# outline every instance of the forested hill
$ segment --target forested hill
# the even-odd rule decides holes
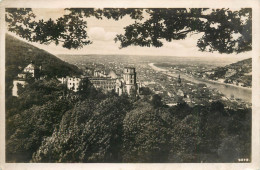
[[[49,77],[72,75],[77,75],[81,73],[81,71],[75,66],[63,61],[55,56],[46,51],[45,51],[27,43],[16,38],[8,34],[6,34],[6,81],[7,93],[9,89],[10,90],[12,83],[13,79],[17,76],[17,74],[21,72],[24,67],[26,67],[32,60],[37,65],[42,64],[43,74],[48,76]]]
[[[249,58],[226,66],[224,67],[219,67],[211,71],[215,72],[207,77],[213,80],[223,81],[223,82],[236,85],[247,87],[251,87],[252,85],[252,58]]]

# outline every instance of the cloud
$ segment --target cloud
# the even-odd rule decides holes
[[[104,28],[100,27],[91,27],[90,29],[89,27],[88,34],[90,38],[90,39],[94,41],[94,40],[105,41],[110,41],[114,39],[117,33],[115,32],[106,32]]]

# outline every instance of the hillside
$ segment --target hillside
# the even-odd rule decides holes
[[[207,76],[209,79],[227,83],[245,87],[251,87],[252,85],[252,58],[249,58],[226,66],[224,67],[219,67],[215,69],[211,70]]]
[[[12,80],[16,77],[19,72],[32,61],[37,65],[42,65],[43,74],[48,76],[49,77],[72,75],[77,75],[81,73],[81,71],[75,66],[70,64],[43,50],[33,46],[14,37],[8,34],[6,34],[6,83],[7,91],[11,89],[12,84]]]

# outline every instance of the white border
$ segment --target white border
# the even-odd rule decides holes
[[[0,93],[0,140],[0,169],[6,170],[17,169],[35,169],[39,170],[44,169],[60,169],[64,170],[69,169],[123,169],[131,170],[134,169],[149,169],[153,170],[162,169],[168,170],[169,169],[198,169],[202,170],[207,169],[242,169],[255,170],[260,169],[260,150],[259,146],[260,140],[260,125],[259,127],[260,119],[259,113],[260,111],[260,66],[260,22],[259,18],[260,12],[260,0],[159,0],[100,0],[4,0],[0,5],[0,50]],[[4,95],[5,87],[5,49],[4,8],[13,7],[48,8],[84,7],[89,8],[101,8],[105,7],[122,8],[132,7],[137,8],[176,8],[180,7],[199,8],[239,8],[246,7],[253,8],[253,46],[252,57],[253,61],[252,104],[252,128],[253,126],[252,135],[252,163],[228,163],[224,164],[220,163],[190,163],[186,164],[176,163],[160,164],[156,163],[148,164],[108,164],[72,163],[74,164],[64,163],[57,164],[55,163],[50,164],[44,163],[45,164],[39,163],[35,164],[29,163],[5,163],[5,156],[4,152],[5,148],[5,99]]]

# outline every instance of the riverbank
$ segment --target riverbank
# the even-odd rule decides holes
[[[159,71],[168,71],[168,70],[160,68],[154,65],[154,63],[149,63],[148,65],[154,69],[154,70]]]
[[[252,90],[253,89],[244,87],[228,84],[202,79],[197,78],[180,72],[180,75],[182,79],[192,82],[196,84],[200,84],[201,83],[207,85],[207,87],[214,89],[217,89],[220,93],[224,94],[227,98],[234,98],[234,97],[242,100],[246,102],[252,103]],[[179,76],[179,73],[172,73],[165,69],[155,66],[154,63],[149,63],[149,65],[152,69],[156,71],[161,72],[164,74],[175,77]]]
[[[210,82],[219,84],[224,85],[235,87],[240,88],[247,90],[252,90],[252,88],[248,87],[239,86],[232,84],[224,83],[212,80],[206,79],[200,79],[203,80]]]
[[[217,84],[229,86],[243,89],[248,90],[252,90],[252,88],[248,87],[247,87],[238,86],[233,84],[224,83],[217,81],[207,79],[203,79],[195,77],[189,76],[191,75],[185,75],[188,76],[191,78],[193,78],[203,82],[215,83]],[[149,63],[148,65],[154,69],[154,70],[159,71],[163,71],[167,72],[168,70],[155,66],[154,63]],[[182,74],[184,74],[183,72]]]

